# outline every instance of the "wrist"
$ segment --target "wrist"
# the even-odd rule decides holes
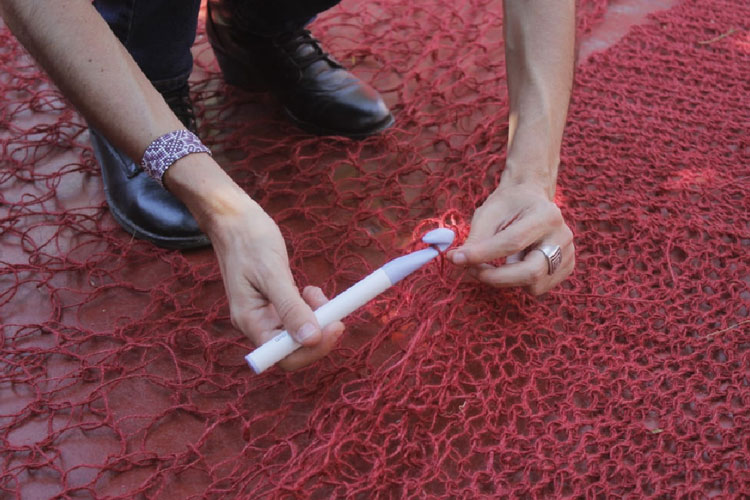
[[[559,165],[559,158],[549,159],[509,157],[505,162],[505,167],[501,175],[500,186],[504,188],[521,186],[542,191],[552,200],[556,189],[557,174]]]
[[[165,172],[176,162],[187,155],[204,153],[211,156],[211,152],[192,131],[182,128],[161,135],[151,142],[144,152],[140,164],[147,175],[157,181],[163,188],[163,179]]]
[[[213,235],[222,231],[228,221],[240,216],[244,217],[256,211],[262,212],[260,206],[243,191],[209,155],[200,153],[187,155],[174,163],[164,175],[164,186],[184,203],[193,215],[201,228],[213,240]]]

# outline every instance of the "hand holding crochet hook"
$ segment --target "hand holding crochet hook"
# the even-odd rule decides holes
[[[452,244],[455,234],[448,228],[439,228],[426,233],[421,240],[431,247],[413,252],[390,261],[320,307],[315,310],[315,316],[321,328],[324,328],[332,323],[342,319],[435,258]],[[247,355],[245,359],[256,373],[261,373],[301,347],[287,331],[283,331]]]

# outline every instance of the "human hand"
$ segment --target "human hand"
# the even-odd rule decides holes
[[[470,274],[482,282],[495,287],[507,287],[522,286],[535,296],[544,293],[563,281],[573,270],[575,263],[575,252],[572,232],[565,222],[559,209],[551,200],[545,189],[534,184],[501,184],[476,211],[472,219],[470,234],[462,246],[448,252],[448,257],[455,265],[468,266]],[[562,253],[562,262],[553,274],[548,274],[548,264],[545,255],[535,249],[540,245],[560,245]],[[506,257],[505,263],[495,267],[491,262]]]
[[[295,370],[311,363],[329,353],[344,330],[344,325],[339,321],[332,323],[321,330],[313,312],[328,301],[320,288],[309,286],[300,294],[294,282],[289,266],[285,244],[277,225],[259,206],[251,202],[245,210],[236,215],[224,215],[207,230],[217,256],[228,298],[232,323],[258,346],[271,339],[283,328],[299,343],[303,346],[278,364],[285,370]]]
[[[229,304],[232,323],[258,346],[271,339],[283,328],[302,346],[278,364],[283,368],[292,370],[302,367],[326,355],[333,347],[345,328],[341,322],[334,322],[321,330],[311,307],[317,309],[328,301],[318,287],[306,287],[301,296],[291,274],[284,240],[276,224],[255,201],[250,198],[219,166],[210,156],[203,154],[191,154],[183,157],[172,165],[164,175],[165,186],[185,203],[211,241],[220,267]]]

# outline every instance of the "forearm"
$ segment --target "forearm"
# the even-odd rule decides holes
[[[0,0],[0,10],[7,25],[84,117],[117,147],[135,161],[139,161],[148,145],[161,135],[184,127],[149,81],[88,0]],[[207,154],[192,154],[174,163],[164,176],[164,184],[193,211],[204,230],[208,230],[207,224],[221,218],[222,211],[228,213],[247,208],[249,199]],[[220,204],[214,199],[218,195],[224,196],[224,201]]]
[[[11,30],[49,75],[64,94],[88,120],[119,148],[133,159],[139,160],[148,144],[158,136],[181,127],[180,123],[88,0],[0,0],[4,20]]]
[[[574,63],[575,15],[575,0],[504,0],[504,21],[509,98],[510,108],[508,153],[503,178],[516,183],[533,183],[543,187],[550,197],[554,194],[562,138],[570,96]]]

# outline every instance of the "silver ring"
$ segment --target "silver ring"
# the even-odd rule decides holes
[[[534,249],[540,251],[545,257],[547,261],[548,267],[548,274],[550,275],[554,274],[559,267],[562,261],[562,257],[561,248],[559,245],[542,245]]]

